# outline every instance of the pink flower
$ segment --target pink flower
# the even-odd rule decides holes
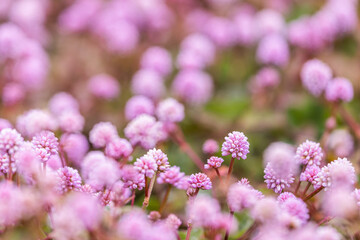
[[[11,164],[11,170],[13,174],[15,173],[17,169],[16,166],[15,162],[10,162],[10,158],[8,154],[5,153],[0,156],[0,171],[2,174],[6,174],[9,173],[10,167]]]
[[[113,77],[106,74],[98,74],[100,75],[93,76],[89,81],[88,86],[89,90],[94,96],[107,100],[111,100],[117,97],[120,93],[120,85],[118,81],[114,78]]]
[[[156,148],[149,150],[146,155],[154,159],[158,167],[158,171],[166,171],[170,166],[169,164],[167,155],[160,150],[161,149],[154,149]]]
[[[19,148],[23,142],[24,141],[23,138],[20,133],[19,133],[14,129],[9,128],[5,128],[0,131],[0,150],[2,153],[6,153],[10,155],[13,155]]]
[[[105,188],[111,189],[115,182],[119,180],[121,174],[120,169],[117,162],[110,158],[106,158],[102,161],[98,162],[94,168],[89,171],[86,179],[86,183],[93,187],[93,188],[97,190],[101,190]]]
[[[205,141],[202,147],[202,149],[205,154],[209,154],[210,155],[214,154],[219,151],[219,146],[217,142],[218,141],[216,141],[212,139],[209,139]]]
[[[83,135],[79,133],[73,133],[69,134],[63,134],[60,139],[60,142],[61,148],[64,152],[69,160],[78,166],[79,166],[85,155],[88,152],[89,148],[89,144],[87,138]]]
[[[146,177],[152,178],[154,176],[158,169],[158,166],[155,160],[155,159],[150,156],[146,155],[143,156],[139,158],[138,158],[134,164],[134,168],[137,170]]]
[[[251,212],[251,216],[255,219],[261,222],[266,223],[270,223],[276,221],[279,217],[281,211],[277,201],[274,199],[270,197],[266,197],[256,202],[255,206],[252,208]]]
[[[310,93],[317,97],[324,91],[327,85],[330,81],[332,77],[332,71],[330,67],[328,65],[321,61],[317,59],[311,59],[313,60],[308,60],[303,66],[301,72],[301,76],[302,82],[306,89],[307,89],[311,92]]]
[[[89,139],[92,144],[97,148],[105,147],[107,143],[111,142],[114,139],[118,137],[117,129],[116,128],[112,123],[108,122],[101,122],[96,124],[95,124],[89,134]]]
[[[40,160],[38,155],[33,146],[30,142],[24,142],[19,149],[14,155],[13,158],[17,168],[18,172],[19,173],[28,181],[30,181],[33,175],[37,174],[40,168]]]
[[[131,120],[142,114],[154,115],[155,109],[155,107],[153,101],[147,97],[140,95],[136,96],[134,96],[127,101],[125,108],[125,116],[127,120]]]
[[[321,148],[319,143],[314,142],[307,140],[299,146],[296,151],[295,159],[301,163],[305,165],[320,165],[323,157],[323,153],[322,148]]]
[[[135,168],[134,166],[130,165],[125,165],[122,169],[122,176],[121,176],[126,188],[128,188],[132,190],[139,189],[137,190],[142,190],[145,186],[145,179],[144,174],[140,174]]]
[[[155,71],[162,76],[165,76],[172,72],[172,61],[170,53],[165,49],[160,47],[154,46],[156,47],[151,47],[149,48],[143,53],[140,64],[141,68],[146,69],[150,69]]]
[[[195,227],[214,228],[218,221],[221,214],[221,210],[219,202],[215,199],[209,196],[203,195],[199,195],[194,201],[189,203],[186,209],[186,214],[189,220]]]
[[[163,122],[174,123],[181,122],[184,118],[185,113],[184,112],[184,106],[176,100],[172,98],[169,98],[164,100],[159,103],[156,110],[156,114],[159,120]]]
[[[181,70],[177,75],[174,80],[172,85],[172,89],[173,93],[188,103],[196,105],[201,105],[206,103],[211,98],[213,90],[213,81],[210,75],[202,71],[196,70]]]
[[[3,88],[2,96],[2,100],[3,104],[7,106],[11,106],[17,104],[22,101],[25,97],[25,91],[24,87],[20,84],[16,83],[7,83]]]
[[[241,159],[239,158],[246,159],[247,157],[248,152],[249,154],[249,145],[248,138],[241,132],[234,131],[231,133],[229,133],[227,137],[226,137],[221,149],[222,153],[223,156],[230,155],[234,158]]]
[[[131,145],[126,139],[119,138],[115,138],[106,144],[105,150],[105,154],[110,157],[116,159],[125,158],[129,158],[131,155],[133,151],[133,149]]]
[[[221,165],[224,160],[222,158],[214,156],[210,157],[207,161],[207,165],[206,163],[204,166],[205,169],[213,168],[217,168],[221,167]]]
[[[278,12],[274,10],[270,9],[265,9],[258,12],[257,13],[255,17],[256,28],[258,33],[258,37],[261,38],[267,35],[272,34],[278,34],[283,35],[286,31],[286,23],[282,15]]]
[[[274,168],[271,163],[268,163],[264,171],[265,175],[264,174],[265,183],[267,183],[267,188],[272,189],[277,193],[281,193],[283,189],[290,187],[290,183],[291,185],[293,183],[295,179],[292,173],[288,171],[284,172],[281,171],[286,165],[288,163],[284,162],[282,164]]]
[[[0,131],[5,128],[13,128],[11,123],[7,120],[2,118],[0,118]]]
[[[328,101],[332,102],[339,101],[350,102],[353,98],[354,94],[354,90],[352,84],[348,79],[344,78],[334,78],[328,85],[326,89],[325,96]]]
[[[350,157],[350,156],[354,151],[354,141],[353,137],[349,132],[348,130],[344,129],[337,129],[333,131],[332,131],[327,141],[327,146],[330,150],[334,152],[335,155],[342,158],[346,157]]]
[[[351,219],[357,216],[358,210],[357,202],[352,193],[352,189],[347,186],[340,186],[338,187],[333,187],[327,191],[325,193],[322,199],[322,208],[324,213],[329,216],[341,218],[346,218]]]
[[[277,197],[277,201],[282,204],[283,203],[289,199],[290,198],[296,198],[294,194],[290,192],[284,192],[278,195],[280,196]]]
[[[80,113],[71,111],[66,111],[68,112],[63,112],[59,117],[59,127],[65,132],[81,132],[83,129],[85,123],[85,119],[84,118]]]
[[[49,160],[52,155],[56,155],[58,152],[59,143],[53,132],[47,131],[43,131],[38,134],[34,136],[31,142],[33,145],[37,153],[40,157],[42,162],[46,162]]]
[[[292,216],[295,217],[299,220],[300,224],[300,225],[304,225],[307,221],[309,218],[309,212],[307,208],[306,203],[304,202],[299,198],[294,197],[290,197],[285,200],[286,201],[280,202],[280,207],[283,209]]]
[[[300,181],[306,181],[312,183],[314,182],[316,178],[318,173],[320,172],[320,168],[319,167],[315,165],[311,165],[306,167],[305,171],[300,174]]]
[[[253,92],[257,92],[269,89],[271,89],[277,86],[280,82],[280,75],[278,71],[274,68],[270,67],[264,67],[258,71],[252,80],[250,87]]]
[[[144,69],[140,69],[133,77],[131,83],[131,88],[133,93],[137,95],[142,95],[154,100],[158,99],[164,94],[165,90],[164,81],[162,77],[156,72],[154,70]]]
[[[69,191],[74,190],[79,190],[81,187],[82,180],[77,170],[70,167],[65,167],[57,170],[56,175],[57,173],[57,180],[58,180],[57,184],[56,189],[60,194],[63,194]]]
[[[8,58],[12,59],[18,57],[21,51],[21,47],[26,37],[22,30],[15,24],[11,23],[5,23],[0,26],[0,52],[1,60],[7,59]]]
[[[210,179],[206,174],[202,173],[198,173],[196,174],[192,174],[188,180],[190,187],[194,188],[195,189],[199,189],[208,190],[212,188],[212,184]]]
[[[236,183],[232,185],[231,185],[228,191],[227,196],[227,201],[228,205],[231,210],[231,211],[238,212],[242,211],[244,209],[253,207],[256,202],[264,196],[258,191],[252,188],[253,187],[247,184]]]
[[[288,63],[289,59],[289,48],[287,43],[283,36],[276,34],[270,34],[272,35],[268,35],[261,39],[256,54],[256,58],[259,63],[264,64],[270,64],[281,67],[285,66]]]
[[[52,97],[49,101],[48,107],[52,114],[56,115],[60,115],[61,114],[68,111],[77,112],[79,111],[79,104],[78,102],[73,96],[66,92],[59,92],[52,96]]]
[[[185,175],[183,172],[181,172],[179,167],[177,166],[173,166],[171,167],[165,171],[160,173],[158,178],[157,179],[157,183],[162,184],[166,183],[169,184],[174,185],[176,186],[181,180]]]
[[[169,214],[167,218],[165,220],[166,225],[170,227],[172,229],[176,231],[180,227],[181,223],[181,221],[177,216],[173,214]]]
[[[179,179],[179,180],[174,183],[176,184],[174,184],[176,188],[183,190],[187,190],[190,187],[189,180],[190,177],[188,176],[183,176],[183,177]]]

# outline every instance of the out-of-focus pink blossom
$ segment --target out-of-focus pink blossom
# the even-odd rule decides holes
[[[127,120],[131,120],[142,114],[154,115],[155,109],[155,107],[153,101],[147,97],[140,95],[136,96],[134,96],[127,101],[125,108],[125,116]]]
[[[116,79],[109,75],[105,74],[101,74],[94,76],[89,80],[88,87],[89,91],[95,96],[99,98],[107,100],[111,100],[117,97],[120,93],[120,85],[118,81]]]

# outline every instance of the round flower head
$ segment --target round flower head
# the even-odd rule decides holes
[[[327,85],[330,81],[332,77],[332,71],[330,67],[328,65],[321,61],[317,59],[311,59],[313,60],[308,60],[303,66],[301,72],[301,76],[302,82],[306,89],[312,94],[317,97],[324,91]]]
[[[203,28],[204,33],[220,48],[225,48],[233,46],[235,42],[236,38],[235,32],[234,30],[235,28],[233,22],[226,18],[214,16],[210,16]]]
[[[6,128],[13,128],[11,123],[7,120],[2,118],[0,118],[0,131]]]
[[[119,236],[120,236],[126,239],[132,240],[141,239],[147,239],[145,238],[144,238],[145,232],[147,229],[151,229],[150,221],[148,219],[146,215],[143,211],[136,209],[135,210],[127,212],[128,213],[123,214],[118,222],[117,229]]]
[[[352,84],[348,79],[344,78],[334,78],[328,85],[326,89],[325,96],[327,101],[334,102],[339,101],[350,102],[353,98],[354,94],[354,90]]]
[[[285,174],[278,169],[283,169],[282,168],[286,165],[285,164],[284,162],[284,166],[281,168],[274,170],[271,163],[268,163],[264,171],[265,175],[264,174],[265,183],[267,183],[267,188],[272,189],[277,193],[281,193],[283,189],[287,188],[288,187],[293,183],[295,179],[292,173],[287,172],[287,174]]]
[[[131,145],[126,139],[119,138],[115,138],[106,144],[105,153],[108,156],[115,159],[125,158],[129,158],[131,155],[133,151],[133,149]]]
[[[327,165],[321,168],[320,172],[317,175],[314,180],[314,187],[317,188],[324,187],[326,190],[330,187],[344,187],[342,188],[350,187],[354,184],[356,179],[355,170],[351,162],[350,162],[345,158],[339,158],[331,162]]]
[[[219,146],[217,142],[218,141],[216,141],[212,139],[209,139],[205,141],[202,147],[202,151],[206,154],[210,155],[214,154],[219,151]]]
[[[187,176],[183,176],[181,179],[174,184],[176,188],[183,190],[187,190],[188,189],[190,185],[189,182],[189,178],[191,177]]]
[[[85,123],[85,119],[84,118],[80,113],[71,111],[66,111],[68,112],[63,112],[59,117],[59,128],[65,132],[81,132],[83,129]]]
[[[172,85],[172,90],[174,94],[178,96],[186,102],[191,104],[198,105],[204,104],[211,98],[213,90],[213,81],[210,75],[209,75],[204,72],[197,70],[185,70],[180,71],[175,78]]]
[[[240,45],[247,46],[253,45],[255,41],[257,36],[256,35],[257,31],[256,30],[255,24],[256,24],[254,15],[252,12],[250,13],[241,10],[235,15],[234,20],[234,24],[237,40],[237,41]]]
[[[5,23],[0,26],[0,59],[3,60],[8,58],[12,59],[18,57],[21,52],[21,48],[22,44],[26,38],[25,34],[23,32],[16,24],[10,23]]]
[[[286,29],[286,24],[284,19],[282,15],[278,12],[274,10],[270,9],[265,9],[261,11],[259,11],[256,15],[256,28],[258,32],[259,38],[261,38],[267,35],[272,34],[284,34]]]
[[[124,183],[124,187],[128,188],[132,190],[139,189],[137,190],[142,190],[145,186],[145,179],[144,174],[140,174],[132,165],[125,165],[122,169],[122,179]]]
[[[24,141],[23,138],[20,133],[19,133],[14,129],[9,128],[5,128],[0,131],[0,150],[2,153],[6,153],[10,155],[13,155],[19,148],[23,142]]]
[[[317,234],[316,234],[318,239],[321,240],[341,240],[342,238],[341,234],[338,232],[333,228],[329,226],[322,226],[318,228],[317,229]]]
[[[251,84],[250,86],[252,91],[255,92],[262,91],[267,89],[271,89],[278,85],[280,82],[280,76],[279,72],[275,68],[269,67],[264,67],[258,71],[252,80]]]
[[[195,189],[199,189],[208,190],[212,188],[212,183],[210,179],[206,174],[202,173],[198,173],[196,174],[192,174],[188,180],[190,187],[194,188]]]
[[[164,94],[165,90],[164,81],[160,75],[156,72],[153,70],[146,69],[142,69],[135,73],[135,74],[132,79],[131,86],[132,92],[137,95],[142,95],[154,100],[158,99]]]
[[[352,194],[351,190],[347,187],[340,186],[340,187],[331,188],[330,190],[325,192],[322,199],[322,206],[323,212],[329,216],[341,218],[351,218],[355,217],[358,213],[358,208],[356,200]]]
[[[284,66],[288,63],[289,59],[289,48],[287,43],[283,36],[276,34],[266,35],[260,42],[256,53],[256,58],[259,63],[264,64],[271,64],[277,66],[283,67]]]
[[[153,101],[147,97],[140,95],[138,96],[134,96],[127,101],[125,108],[125,116],[127,120],[131,120],[142,114],[144,114],[153,115],[155,111],[155,107]]]
[[[167,75],[171,72],[172,68],[172,62],[170,53],[165,49],[160,47],[150,47],[143,53],[140,64],[141,68],[146,69],[150,69],[155,71],[162,76],[166,76]]]
[[[353,153],[354,149],[354,141],[353,137],[349,132],[348,130],[344,129],[337,129],[332,132],[329,137],[326,144],[327,144],[328,149],[332,150],[335,154],[337,156],[342,158],[344,157],[348,157]]]
[[[46,162],[49,160],[52,155],[56,155],[58,152],[59,143],[57,138],[56,137],[53,132],[47,131],[43,131],[38,134],[34,136],[31,142],[32,143],[42,162]]]
[[[115,98],[119,95],[120,91],[120,85],[118,81],[114,78],[111,76],[104,74],[100,74],[93,77],[89,80],[88,87],[89,91],[95,96],[106,100],[110,100]]]
[[[234,131],[231,133],[229,133],[224,142],[222,145],[222,149],[221,149],[223,157],[224,156],[231,155],[232,158],[236,158],[240,160],[240,158],[245,159],[247,158],[247,154],[249,153],[249,144],[248,139],[242,132]]]
[[[247,184],[236,183],[232,185],[231,185],[228,191],[227,197],[227,201],[228,205],[231,210],[232,211],[239,212],[247,208],[251,208],[257,201],[263,197],[258,191],[252,188],[253,187]]]
[[[255,219],[261,222],[266,223],[271,222],[277,219],[278,218],[281,211],[280,210],[278,202],[274,199],[270,197],[266,197],[256,202],[255,206],[252,208],[251,212],[251,216]]]
[[[181,221],[177,216],[173,214],[169,214],[165,221],[168,226],[172,229],[177,230],[181,225]]]
[[[320,147],[320,143],[313,142],[308,140],[307,140],[299,146],[296,151],[295,159],[301,163],[305,165],[320,165],[322,160],[323,156],[322,148]]]
[[[0,157],[0,171],[2,174],[6,174],[9,173],[10,167],[10,163],[11,165],[11,171],[13,175],[16,171],[17,170],[16,165],[14,162],[10,162],[10,158],[8,154],[2,154]]]
[[[280,203],[284,203],[286,201],[290,198],[296,198],[294,194],[290,192],[284,192],[278,195],[280,196],[277,197],[277,201]]]
[[[75,112],[79,111],[79,104],[77,100],[71,95],[68,93],[64,92],[60,92],[56,94],[49,100],[49,102],[48,107],[52,114],[56,115],[60,115],[64,112],[70,111]]]
[[[61,194],[63,194],[69,191],[74,190],[80,190],[82,181],[80,176],[77,170],[70,167],[65,167],[57,170],[56,175],[57,173],[57,183],[56,190]]]
[[[165,171],[160,173],[158,178],[157,179],[157,183],[162,184],[167,183],[173,185],[175,185],[186,175],[182,172],[180,172],[180,168],[177,166],[173,166],[171,167]]]
[[[221,167],[221,165],[224,160],[222,158],[214,156],[210,157],[207,161],[207,165],[206,163],[204,166],[205,169],[213,168],[217,168]]]
[[[146,155],[154,159],[158,167],[158,171],[164,171],[168,169],[170,165],[169,164],[167,155],[160,150],[161,149],[154,149],[156,148],[149,150]]]
[[[134,146],[138,144],[145,149],[150,149],[155,147],[158,142],[166,138],[166,133],[164,132],[163,125],[156,121],[156,120],[153,116],[142,114],[134,119],[128,124],[124,130],[125,136],[129,139],[130,143]]]
[[[194,226],[199,227],[211,228],[215,226],[216,222],[217,221],[218,221],[221,214],[221,211],[219,202],[215,199],[209,196],[204,195],[200,195],[193,201],[195,202],[190,202],[187,206],[186,210],[186,214],[189,220]]]
[[[355,199],[357,203],[358,207],[360,207],[360,189],[354,189],[354,192],[353,190],[352,195]]]
[[[105,147],[107,143],[111,142],[111,141],[117,137],[118,137],[117,129],[116,128],[112,123],[108,122],[101,122],[94,125],[89,134],[89,139],[92,144],[97,148]]]
[[[152,178],[157,171],[158,170],[158,166],[155,160],[155,159],[150,156],[146,155],[142,156],[143,157],[138,158],[134,164],[134,168],[137,170],[146,177]]]
[[[40,168],[39,167],[40,160],[33,146],[30,142],[24,142],[19,149],[15,154],[13,158],[15,162],[18,172],[28,181],[32,180],[32,176],[38,172]]]
[[[15,83],[7,83],[3,88],[2,96],[2,100],[3,104],[7,106],[11,106],[20,103],[25,97],[25,90],[21,84]]]
[[[168,99],[161,101],[158,105],[156,110],[156,114],[159,120],[163,122],[168,122],[172,123],[177,122],[181,122],[184,118],[184,106],[176,100],[172,98],[168,98]]]
[[[320,168],[316,165],[306,166],[305,172],[304,170],[300,175],[300,181],[306,181],[312,183],[315,181],[317,175],[320,171]]]
[[[33,109],[26,112],[22,115],[18,117],[16,125],[16,127],[22,135],[23,135],[27,137],[32,137],[38,133],[44,130],[47,130],[54,131],[57,129],[58,125],[56,121],[48,112],[41,110],[37,109]]]
[[[75,133],[71,134],[63,134],[60,139],[60,144],[63,151],[65,152],[68,159],[75,164],[79,166],[85,155],[88,152],[89,148],[89,144],[87,138],[83,135],[78,133]]]
[[[291,197],[282,202],[280,202],[280,207],[283,209],[292,216],[296,217],[299,220],[300,224],[300,225],[304,225],[307,221],[309,218],[309,212],[306,205],[304,201],[298,198],[294,197]]]
[[[102,163],[102,162],[106,161],[106,157],[103,152],[99,151],[91,151],[87,153],[81,163],[81,174],[85,182],[86,182],[89,177],[90,174],[93,169],[97,168],[98,164]]]
[[[105,158],[105,160],[98,163],[95,168],[91,169],[88,173],[88,178],[86,179],[86,183],[93,187],[93,188],[97,190],[101,190],[105,188],[111,189],[114,183],[119,180],[120,176],[120,170],[117,162],[110,158]]]
[[[290,159],[294,158],[295,152],[295,150],[293,146],[284,142],[273,142],[275,143],[271,143],[265,150],[263,156],[263,162],[265,167],[269,162],[276,161],[276,159],[281,158],[286,159]]]

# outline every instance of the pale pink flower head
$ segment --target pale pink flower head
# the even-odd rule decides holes
[[[189,183],[191,188],[195,189],[199,189],[208,190],[212,188],[212,183],[210,179],[206,174],[202,173],[198,173],[196,174],[192,174],[188,180]]]
[[[12,83],[8,83],[3,87],[2,96],[2,101],[5,106],[10,106],[15,105],[21,102],[25,97],[25,90],[23,86],[23,85],[16,83],[10,82]]]
[[[176,231],[181,225],[182,222],[181,221],[177,216],[173,214],[169,214],[167,218],[165,219],[165,223],[172,229]]]
[[[70,167],[65,167],[57,170],[56,174],[57,178],[57,184],[56,189],[58,193],[63,194],[70,191],[74,190],[76,191],[80,190],[82,181],[80,176],[77,170]]]
[[[235,212],[239,212],[245,209],[253,207],[257,201],[261,199],[263,197],[262,193],[261,196],[258,191],[252,188],[253,187],[247,184],[243,184],[239,182],[232,185],[230,187],[227,194],[227,202],[230,209]]]
[[[225,140],[222,145],[221,151],[223,156],[231,155],[232,158],[235,158],[240,160],[240,158],[245,159],[247,158],[247,154],[249,153],[249,144],[248,139],[244,134],[244,133],[236,131],[234,131],[230,133],[225,138]]]
[[[182,179],[185,175],[184,173],[180,171],[180,167],[176,166],[173,166],[171,167],[165,171],[160,173],[158,178],[157,179],[157,183],[162,184],[166,183],[169,184],[174,185],[176,186]],[[186,188],[187,190],[187,187]]]
[[[130,122],[128,124],[124,130],[125,135],[133,146],[139,145],[145,149],[150,149],[155,147],[158,142],[166,139],[167,135],[163,126],[159,121],[158,123],[154,117],[146,114],[142,114],[137,117]]]
[[[85,119],[84,118],[80,113],[72,111],[66,111],[68,112],[63,112],[59,117],[58,122],[59,120],[59,125],[60,129],[64,131],[64,132],[71,133],[81,132],[83,129],[85,123]]]
[[[280,196],[277,197],[277,201],[281,204],[288,200],[290,198],[296,198],[294,194],[290,192],[284,192],[278,195]]]
[[[5,23],[0,25],[0,59],[3,60],[8,58],[13,59],[17,57],[18,57],[21,52],[23,43],[26,39],[26,37],[22,30],[16,25],[12,23]]]
[[[115,138],[106,144],[105,150],[105,154],[110,157],[116,159],[124,158],[129,159],[133,151],[133,148],[130,143],[126,139],[120,138]]]
[[[264,223],[268,223],[278,219],[281,211],[278,203],[274,198],[270,197],[266,197],[256,202],[254,206],[251,211],[251,215],[254,219]]]
[[[307,221],[309,218],[309,212],[308,210],[305,202],[299,198],[293,197],[288,198],[282,202],[278,202],[280,203],[280,207],[292,216],[296,218],[298,220],[299,224],[300,225],[304,225]]]
[[[19,148],[22,144],[24,140],[20,133],[18,132],[14,129],[9,128],[5,128],[0,131],[0,150],[3,154],[5,153],[11,155],[13,155]]]
[[[122,169],[122,176],[121,176],[126,188],[128,188],[132,190],[139,189],[137,190],[142,190],[145,186],[145,179],[144,174],[139,173],[135,168],[133,165],[125,165]]]
[[[92,170],[96,168],[97,168],[98,165],[105,161],[106,161],[106,157],[103,152],[99,151],[90,151],[90,152],[86,154],[81,163],[81,174],[85,182],[86,182],[89,177]]]
[[[287,143],[283,142],[272,142],[265,150],[263,156],[263,160],[264,166],[268,165],[266,164],[280,157],[283,158],[287,158],[291,159],[294,158],[295,154],[295,150],[293,146]]]
[[[212,95],[213,89],[213,81],[210,75],[202,71],[198,70],[190,70],[186,69],[180,71],[176,76],[173,82],[172,86],[172,90],[175,95],[178,96],[186,102],[190,104],[196,105],[200,105],[204,104],[209,101]]]
[[[118,81],[116,79],[109,75],[105,74],[100,74],[95,76],[93,76],[90,80],[89,78],[88,88],[91,93],[92,94],[97,97],[102,99],[109,100],[115,99],[115,98],[119,96],[120,92],[120,85]]]
[[[131,196],[131,192],[129,188],[126,188],[124,183],[120,180],[119,180],[113,185],[112,190],[111,199],[115,204],[116,205],[124,205],[124,204],[129,197]]]
[[[325,95],[326,100],[330,101],[331,102],[335,102],[340,101],[349,102],[353,99],[354,95],[354,91],[352,83],[347,79],[345,78],[335,78],[331,81],[330,81],[326,88]]]
[[[159,103],[156,110],[156,114],[159,120],[163,122],[171,123],[175,123],[180,122],[184,119],[185,112],[184,114],[184,106],[176,100],[172,98],[169,98],[164,100]]]
[[[52,114],[57,115],[59,115],[63,113],[68,111],[77,112],[79,111],[79,104],[78,102],[73,96],[66,92],[59,92],[54,95],[49,101],[48,107]]]
[[[47,112],[42,110],[37,109],[33,109],[26,112],[17,118],[16,128],[18,129],[21,134],[27,137],[32,137],[38,133],[39,133],[44,130],[47,130],[54,131],[58,128],[58,124],[54,117],[52,116]]]
[[[205,141],[202,147],[202,151],[206,154],[210,155],[214,154],[219,151],[219,146],[216,140],[212,139],[209,139]]]
[[[101,6],[101,1],[97,0],[77,0],[71,5],[63,11],[61,13],[58,20],[58,23],[62,30],[69,32],[77,32],[86,30],[92,22],[97,13]]]
[[[32,176],[35,174],[37,174],[40,168],[40,160],[38,155],[30,142],[24,142],[16,153],[15,153],[13,157],[17,168],[17,171],[28,181],[30,181]]]
[[[93,146],[97,148],[105,147],[107,143],[111,142],[114,139],[118,137],[118,133],[116,128],[112,123],[108,122],[100,122],[96,124],[95,124],[91,130],[89,134],[89,139]]]
[[[151,229],[150,221],[148,219],[145,213],[139,209],[136,209],[124,214],[120,219],[117,225],[117,230],[119,234],[119,237],[131,240],[144,239],[145,232]]]
[[[273,190],[277,193],[281,193],[284,189],[289,187],[293,183],[295,179],[293,174],[292,173],[288,171],[282,172],[282,170],[286,167],[288,163],[285,161],[276,164],[276,167],[272,167],[272,163],[268,163],[264,171],[265,175],[264,174],[265,184],[266,182],[268,188]]]
[[[221,48],[225,48],[230,47],[234,45],[236,40],[235,29],[233,22],[228,19],[223,17],[212,16],[211,15],[206,24],[202,27],[203,31],[217,46]]]
[[[255,92],[274,88],[275,87],[280,83],[280,76],[279,72],[275,68],[269,67],[264,67],[258,71],[251,81],[250,85],[251,89],[251,90]]]
[[[302,82],[305,88],[312,94],[317,97],[324,91],[327,85],[331,80],[332,76],[332,71],[330,67],[325,63],[317,59],[311,59],[313,60],[308,60],[303,66],[301,72],[301,76]]]
[[[135,73],[135,74],[132,79],[131,84],[131,88],[133,93],[137,95],[142,95],[154,100],[158,99],[165,93],[165,89],[164,80],[158,73],[153,70],[146,69],[142,69]]]
[[[343,158],[344,157],[349,157],[354,151],[354,141],[353,137],[349,132],[348,130],[344,129],[335,129],[330,135],[326,143],[328,148],[334,152],[336,156]]]
[[[140,95],[136,96],[134,96],[127,101],[125,108],[125,116],[127,120],[131,120],[142,114],[154,115],[155,109],[154,103],[153,102],[150,98]]]
[[[312,141],[306,140],[306,141],[299,145],[299,146],[296,151],[295,159],[301,163],[301,164],[308,165],[320,165],[323,157],[323,152],[321,146],[320,148],[320,143],[317,143]]]
[[[253,13],[249,13],[241,10],[236,14],[234,18],[234,25],[236,37],[237,42],[241,45],[248,46],[253,45],[256,40],[257,36],[256,23],[255,18]]]
[[[179,189],[184,190],[190,189],[188,188],[190,187],[189,180],[190,176],[185,176],[181,177],[178,181],[175,182],[174,186]]]
[[[150,69],[155,71],[162,76],[165,76],[172,72],[172,61],[170,53],[165,49],[157,46],[156,46],[148,48],[144,53],[143,53],[140,64],[141,68],[146,69]]]
[[[21,219],[22,213],[22,209],[23,209],[21,200],[22,196],[20,189],[11,183],[8,183],[4,181],[0,183],[0,213],[1,215],[0,224],[4,226],[10,226],[16,224],[17,221]]]
[[[347,187],[338,187],[332,188],[328,191],[326,191],[322,199],[322,208],[325,214],[333,217],[346,218],[351,218],[357,215],[358,211],[357,201],[352,194],[352,190]]]
[[[285,34],[286,30],[286,23],[281,13],[271,9],[265,9],[258,12],[257,13],[255,17],[256,27],[258,33],[258,37],[259,39],[267,35],[272,34],[281,34],[279,35]]]
[[[207,160],[207,164],[204,165],[204,168],[207,169],[213,168],[217,168],[221,167],[221,163],[222,164],[224,160],[220,157],[213,156],[211,157]]]
[[[213,228],[216,224],[217,220],[218,221],[221,214],[221,211],[219,202],[215,199],[209,196],[203,195],[199,195],[193,202],[189,202],[186,209],[186,213],[188,220],[192,224],[196,227]]]
[[[271,64],[276,66],[283,67],[288,64],[289,58],[289,46],[284,37],[278,34],[272,34],[265,36],[260,42],[257,49],[256,56],[257,62],[261,63],[262,64]]]
[[[317,228],[317,238],[320,240],[341,240],[342,238],[341,234],[336,230],[333,228],[329,226],[322,226]]]
[[[70,134],[63,134],[60,139],[60,144],[62,149],[66,154],[68,160],[79,166],[85,155],[88,152],[89,148],[89,144],[87,138],[83,135],[79,133],[72,133]]]
[[[54,134],[53,132],[47,131],[42,131],[33,137],[31,142],[33,145],[42,162],[47,162],[50,158],[52,155],[56,155],[58,152],[59,144],[58,139]]]
[[[9,128],[13,128],[12,124],[7,120],[2,118],[0,118],[0,132],[2,129]]]
[[[161,149],[154,149],[156,148],[149,150],[146,155],[154,159],[158,167],[158,171],[166,171],[170,166],[167,155],[160,150]]]
[[[119,166],[117,162],[110,158],[105,158],[105,160],[100,162],[92,169],[88,172],[88,178],[86,179],[86,183],[93,187],[93,188],[97,190],[101,190],[105,188],[111,189],[115,182],[119,180],[121,174]]]
[[[319,173],[321,169],[316,165],[310,165],[312,166],[307,166],[305,170],[300,174],[300,181],[306,181],[312,183],[314,182],[316,178],[318,173]]]
[[[148,155],[141,156],[143,157],[138,158],[134,164],[134,168],[141,174],[142,174],[146,177],[152,178],[154,176],[158,169],[158,166],[154,158]]]

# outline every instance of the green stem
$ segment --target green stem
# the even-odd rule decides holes
[[[159,212],[160,213],[162,213],[162,211],[164,208],[168,199],[172,186],[172,185],[169,184],[166,191],[165,195],[160,207]]]

